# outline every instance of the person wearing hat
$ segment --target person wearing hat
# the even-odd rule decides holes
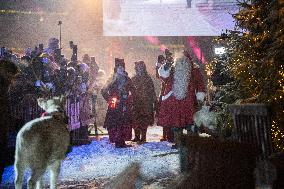
[[[120,148],[127,147],[125,141],[130,141],[132,136],[133,114],[133,101],[135,94],[135,88],[125,69],[124,59],[115,58],[115,62],[114,73],[105,86],[101,89],[101,93],[103,97],[108,103],[108,107],[106,115],[104,124],[104,128],[107,128],[109,136],[110,143],[115,143],[115,147]]]
[[[165,52],[165,55],[163,63],[158,69],[158,77],[160,78],[161,82],[161,89],[156,113],[157,115],[158,120],[157,125],[162,126],[163,128],[163,136],[160,140],[160,141],[164,141],[173,142],[173,132],[171,128],[172,126],[169,121],[165,121],[168,120],[172,120],[171,117],[172,113],[169,111],[173,110],[171,108],[167,109],[164,108],[167,107],[171,107],[173,104],[173,99],[171,98],[167,99],[169,100],[164,100],[166,94],[171,91],[172,85],[171,81],[172,73],[174,70],[172,65],[174,61],[173,56],[172,58],[173,53],[168,49],[165,49],[164,54]],[[158,59],[158,63],[161,57],[159,55]],[[170,74],[168,79],[168,74]],[[163,110],[160,112],[161,108]]]
[[[170,133],[168,141],[174,142],[173,148],[177,147],[178,140],[178,136],[182,133],[183,129],[187,129],[189,134],[193,126],[193,115],[198,109],[198,103],[204,102],[205,94],[205,87],[204,83],[203,78],[199,69],[193,62],[191,57],[188,51],[184,51],[176,56],[174,63],[170,69],[166,69],[164,65],[159,69],[159,73],[166,85],[165,92],[162,97],[162,101],[160,110],[158,118],[158,122],[160,126],[170,127],[172,132]]]
[[[186,0],[187,2],[187,8],[191,8],[191,4],[192,0]]]
[[[139,62],[135,62],[135,71],[136,73],[131,79],[137,91],[139,91],[140,92],[136,94],[134,101],[134,118],[135,122],[134,127],[135,138],[131,141],[137,142],[141,142],[142,143],[146,142],[146,135],[148,126],[154,124],[154,114],[156,103],[157,103],[155,90],[153,81],[147,71],[146,68],[144,61],[137,61]]]
[[[0,60],[0,107],[1,105],[0,112],[0,182],[1,184],[2,176],[6,162],[5,154],[7,146],[8,140],[8,135],[9,125],[11,124],[11,120],[9,119],[10,115],[10,111],[9,113],[10,108],[8,103],[9,99],[8,94],[9,87],[14,77],[18,72],[18,70],[17,66],[13,63],[9,61],[5,60]]]
[[[159,79],[160,79],[160,77],[158,71],[161,66],[166,63],[166,59],[164,55],[159,55],[157,59],[156,68],[156,78]],[[156,112],[156,116],[158,116],[159,112],[159,110],[162,100],[162,95],[164,92],[165,87],[165,83],[161,80],[161,87],[159,97],[157,104],[155,108]],[[161,139],[159,140],[162,141],[167,141],[167,128],[165,127],[163,127],[163,135]]]
[[[173,53],[172,52],[171,53],[169,49],[165,49],[165,60],[167,65],[170,66],[172,65],[174,61],[173,56],[172,58]]]

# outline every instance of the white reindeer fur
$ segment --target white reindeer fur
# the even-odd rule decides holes
[[[202,125],[210,129],[215,129],[215,127],[217,124],[217,120],[216,113],[212,111],[211,113],[209,110],[210,106],[202,106],[202,109],[196,112],[193,117],[195,123],[199,128]]]
[[[203,92],[197,92],[196,95],[197,100],[203,102],[205,98],[205,93]]]
[[[61,161],[65,158],[65,154],[67,151],[70,140],[69,133],[67,129],[67,126],[64,122],[63,116],[59,117],[60,113],[56,111],[65,104],[62,98],[55,97],[49,100],[38,99],[38,104],[47,112],[53,114],[50,116],[46,116],[32,120],[23,126],[17,135],[16,143],[15,162],[14,166],[15,172],[15,188],[18,189],[22,188],[22,182],[25,169],[30,168],[32,173],[28,181],[28,189],[38,188],[42,188],[42,176],[48,167],[50,170],[50,188],[55,189],[57,178],[59,174]]]

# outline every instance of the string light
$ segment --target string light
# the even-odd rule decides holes
[[[58,16],[62,15],[64,16],[68,14],[65,12],[51,12],[37,11],[33,12],[35,11],[26,11],[14,10],[10,9],[6,10],[7,9],[2,9],[1,11],[0,9],[0,14],[16,14],[31,15],[58,15]]]
[[[283,22],[273,24],[275,17],[268,17],[272,15],[266,13],[275,11],[279,13],[281,10],[277,9],[277,1],[271,2],[276,6],[271,6],[267,7],[267,3],[259,0],[257,0],[258,5],[256,6],[253,2],[251,6],[244,6],[239,13],[233,16],[236,20],[236,27],[244,31],[241,36],[231,31],[227,36],[226,42],[229,47],[227,53],[228,59],[226,67],[229,71],[235,80],[234,89],[229,89],[236,94],[236,98],[240,99],[245,98],[256,97],[256,101],[260,103],[270,103],[274,113],[272,128],[272,136],[274,145],[278,151],[284,151],[284,69],[281,60],[283,60],[283,53],[281,53],[281,48],[277,49],[277,44],[283,44],[284,35],[283,30]]]

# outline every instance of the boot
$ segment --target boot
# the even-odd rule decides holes
[[[186,126],[187,135],[194,135],[195,133],[195,128],[194,124],[189,124],[191,125]]]
[[[179,146],[180,141],[180,137],[183,131],[183,129],[181,128],[174,128],[172,129],[174,133],[174,143],[176,144],[172,145],[172,149],[177,149]]]
[[[139,129],[134,129],[135,137],[133,140],[130,141],[135,142],[139,142],[140,140],[140,136],[141,130]]]
[[[115,147],[118,148],[124,148],[128,147],[125,142],[126,141],[117,141],[119,142],[115,142]]]
[[[142,129],[141,135],[141,139],[140,142],[142,143],[146,143],[146,139],[147,127],[146,129]]]
[[[171,143],[174,143],[174,133],[172,129],[173,128],[168,127],[170,128],[166,128],[167,141]]]
[[[160,140],[160,142],[167,141],[166,133],[166,129],[167,128],[163,127],[163,136]]]

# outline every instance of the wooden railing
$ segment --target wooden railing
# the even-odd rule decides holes
[[[268,159],[267,158],[273,151],[271,139],[271,114],[269,106],[262,104],[246,104],[242,105],[229,105],[229,109],[233,117],[234,125],[234,137],[237,141],[245,143],[249,143],[255,146],[261,153],[262,158]]]
[[[66,102],[65,110],[68,117],[68,129],[71,133],[72,143],[77,144],[81,144],[86,142],[87,138],[87,133],[82,134],[80,129],[87,130],[87,126],[95,121],[94,115],[92,113],[94,108],[90,99],[89,95],[82,95],[77,97],[75,96],[68,96]],[[31,95],[27,95],[19,104],[11,104],[10,108],[12,116],[24,123],[34,119],[40,117],[44,111],[38,106],[36,97]]]

